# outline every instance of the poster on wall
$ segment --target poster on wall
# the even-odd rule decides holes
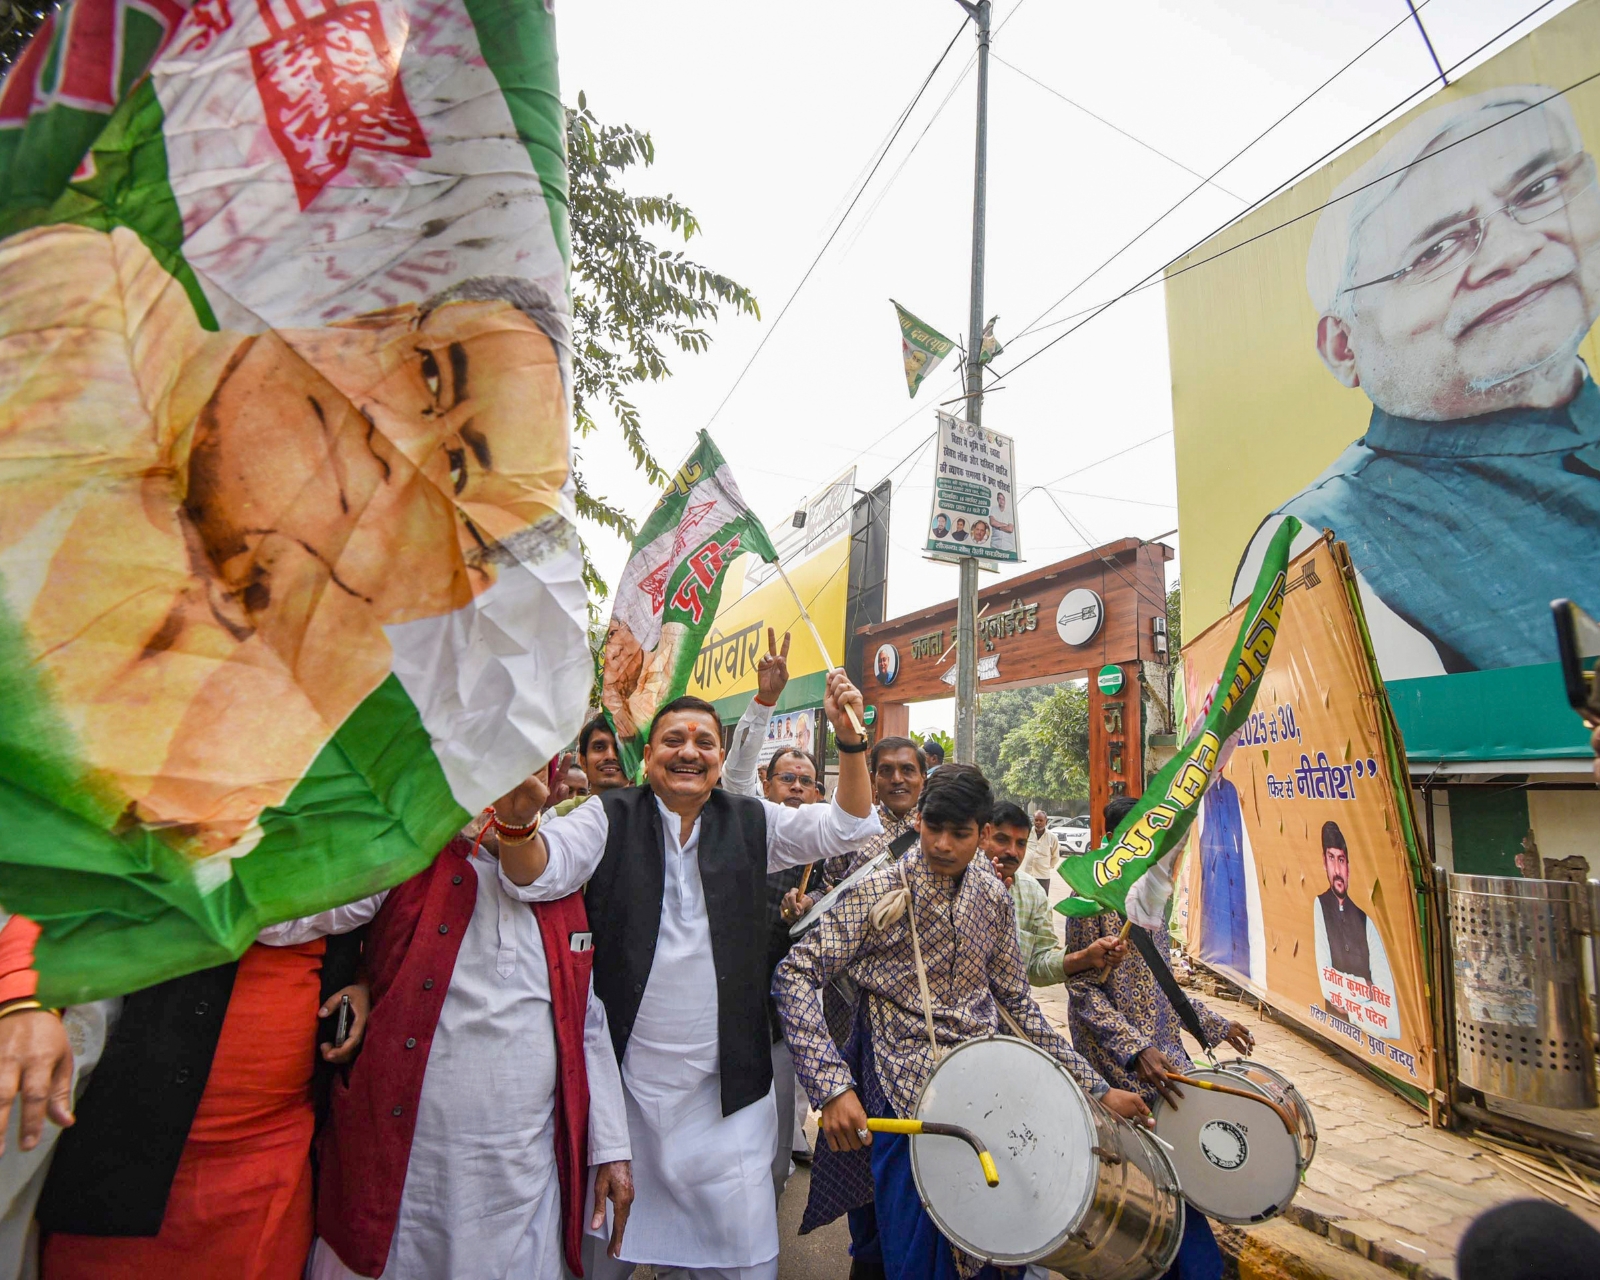
[[[929,551],[1012,563],[1020,559],[1012,438],[940,412],[938,416],[938,431],[933,498],[925,547]]]
[[[1401,756],[1363,640],[1340,548],[1321,537],[1290,562],[1277,641],[1251,715],[1226,745],[1189,837],[1186,934],[1188,951],[1294,1019],[1367,1058],[1374,1067],[1414,1091],[1432,1088],[1434,1049],[1417,887],[1422,881]],[[1238,628],[1242,605],[1184,647],[1185,704],[1194,718],[1201,715]]]
[[[1593,379],[1600,300],[1600,196],[1595,157],[1600,125],[1600,2],[1583,0],[1174,264],[1166,278],[1186,632],[1198,632],[1247,595],[1263,548],[1287,514],[1304,524],[1297,552],[1328,528],[1350,547],[1380,669],[1420,758],[1510,758],[1518,752],[1470,712],[1490,700],[1512,720],[1560,693],[1549,601],[1569,596],[1594,613],[1600,597],[1600,392]],[[1582,755],[1582,734],[1569,716],[1523,755]],[[1431,715],[1426,743],[1406,708],[1455,707],[1454,716]]]
[[[813,756],[820,741],[817,723],[818,710],[809,709],[799,711],[774,714],[769,722],[765,739],[759,757],[761,763],[766,765],[779,750],[796,750]]]

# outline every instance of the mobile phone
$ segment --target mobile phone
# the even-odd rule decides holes
[[[1596,684],[1596,661],[1600,656],[1600,625],[1582,609],[1570,600],[1561,599],[1551,602],[1558,649],[1569,704],[1591,723],[1600,723],[1600,693]]]
[[[352,1016],[351,1003],[348,995],[343,995],[341,999],[336,1019],[333,1041],[333,1046],[337,1048],[342,1047],[348,1039],[351,1027]]]

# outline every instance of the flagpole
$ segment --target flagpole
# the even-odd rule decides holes
[[[980,362],[984,299],[986,224],[987,119],[991,0],[956,0],[977,26],[978,54],[977,104],[968,340],[965,420],[975,425],[982,425],[983,370]],[[974,555],[962,557],[959,566],[956,636],[957,655],[956,680],[955,761],[962,763],[976,762],[978,561]]]
[[[784,570],[780,562],[774,561],[774,566],[798,607],[800,614],[828,670],[833,671],[836,667],[823,640],[798,592]],[[855,731],[862,737],[866,738],[866,730],[854,708],[846,704],[844,709]]]

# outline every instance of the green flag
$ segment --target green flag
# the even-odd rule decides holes
[[[1216,770],[1222,744],[1238,730],[1250,712],[1277,635],[1283,605],[1290,548],[1302,525],[1290,516],[1283,521],[1268,548],[1236,640],[1202,720],[1178,754],[1156,776],[1109,841],[1094,853],[1066,858],[1057,869],[1078,896],[1063,900],[1056,909],[1067,916],[1088,916],[1107,909],[1125,912],[1127,895],[1138,879],[1181,843],[1198,810],[1199,802]]]
[[[750,551],[769,563],[779,559],[765,528],[744,501],[726,463],[707,433],[701,430],[696,445],[636,535],[617,591],[603,654],[602,703],[613,726],[624,768],[633,777],[639,777],[643,750],[656,709],[685,692],[704,637],[716,615],[728,566],[739,555]]]
[[[904,367],[910,397],[914,399],[923,380],[933,373],[954,347],[953,342],[914,316],[899,304],[894,302],[901,330]]]
[[[1004,352],[1003,344],[995,336],[994,329],[999,317],[995,316],[990,318],[984,328],[981,339],[979,353],[979,365],[987,365]]]
[[[570,465],[571,359],[565,135],[551,6],[527,0],[155,0],[69,0],[41,26],[0,85],[0,911],[34,921],[39,998],[55,1006],[128,992],[238,958],[264,927],[372,894],[421,871],[468,818],[558,752],[582,724],[592,670]]]

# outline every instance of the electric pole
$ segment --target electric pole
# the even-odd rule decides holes
[[[969,325],[967,339],[966,401],[965,420],[981,426],[982,414],[983,370],[980,362],[981,336],[984,325],[984,283],[986,220],[987,111],[991,0],[956,0],[976,24],[978,45],[976,130]],[[956,635],[956,686],[955,761],[975,764],[977,703],[977,627],[978,565],[976,556],[965,556],[960,559]]]

